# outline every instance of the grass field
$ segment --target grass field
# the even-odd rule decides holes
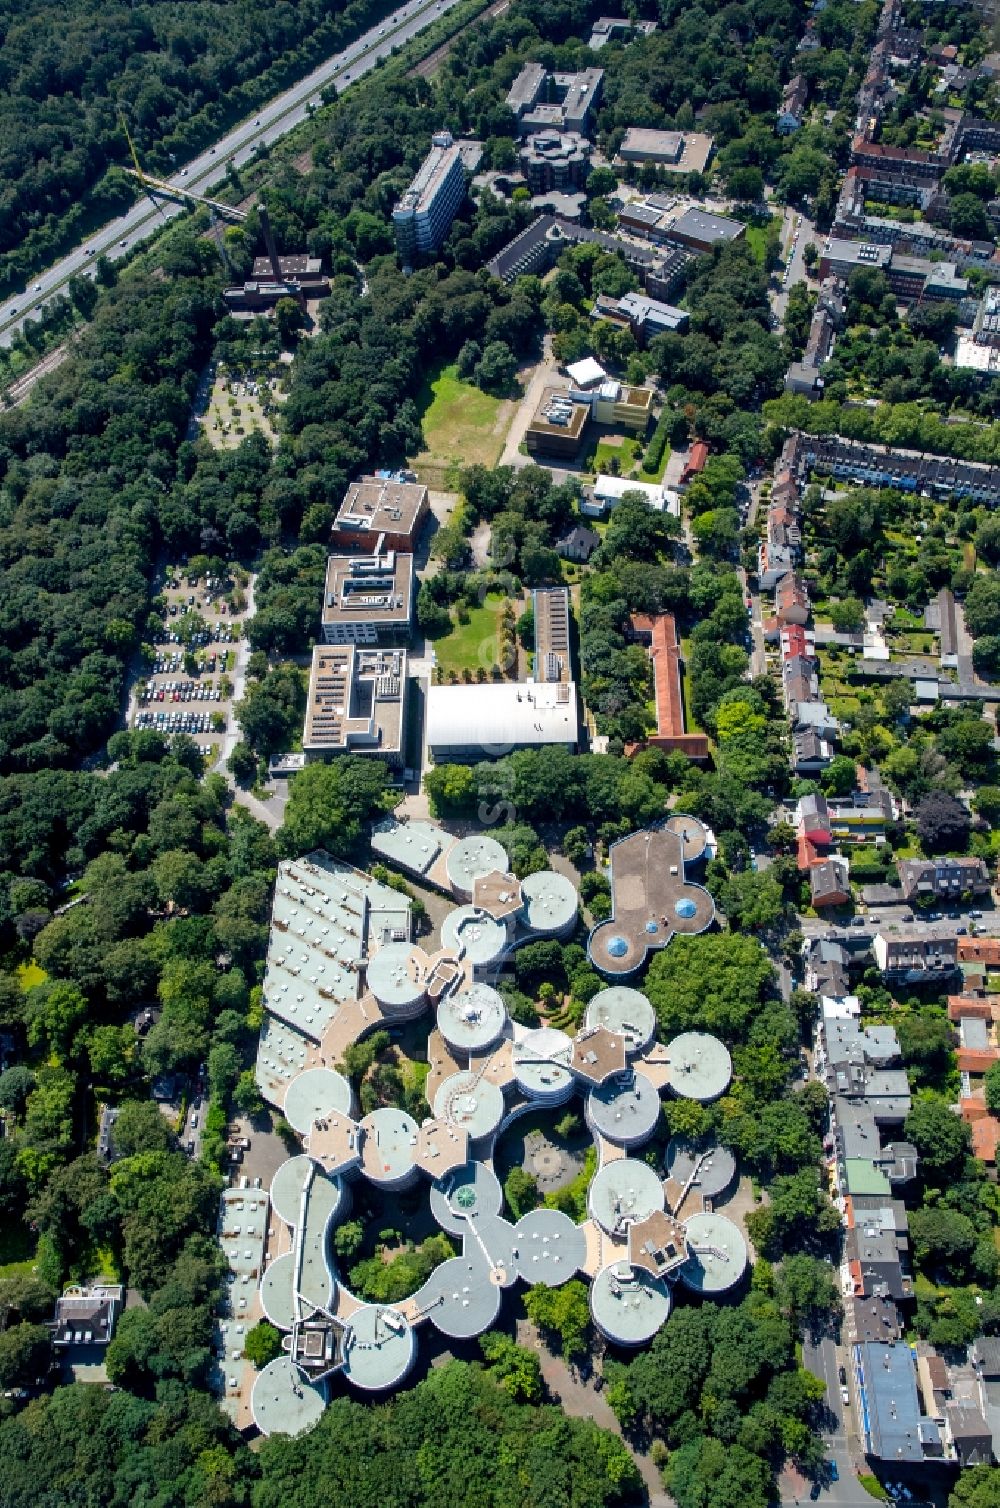
[[[442,368],[426,382],[418,397],[425,448],[411,463],[429,485],[443,485],[448,473],[459,467],[479,463],[493,467],[499,459],[515,406],[511,401],[495,398],[459,378],[453,364]]]
[[[769,225],[757,225],[747,224],[745,232],[745,239],[747,244],[760,264],[763,265],[765,260],[767,236]]]
[[[434,646],[437,663],[446,675],[452,670],[460,675],[465,668],[474,671],[481,666],[488,671],[499,661],[499,639],[501,611],[505,600],[500,594],[489,594],[481,606],[470,610],[470,622],[463,624],[455,622],[450,633],[435,641]]]

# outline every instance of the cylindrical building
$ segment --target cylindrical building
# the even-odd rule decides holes
[[[414,1148],[419,1127],[414,1119],[405,1112],[393,1107],[385,1106],[374,1110],[361,1121],[361,1166],[363,1174],[371,1183],[385,1190],[397,1190],[409,1186],[418,1177],[418,1170],[414,1161]]]
[[[616,1145],[630,1148],[642,1145],[656,1130],[660,1113],[660,1097],[656,1088],[644,1074],[633,1070],[627,1078],[612,1078],[590,1092],[585,1105],[586,1120],[592,1131]]]
[[[569,1099],[575,1091],[576,1081],[569,1066],[572,1050],[571,1038],[555,1027],[540,1027],[529,1032],[513,1045],[513,1062],[516,1084],[527,1097],[541,1104],[558,1105]]]
[[[485,1053],[500,1041],[508,1022],[507,1010],[499,993],[488,985],[476,982],[466,990],[445,996],[440,1002],[437,1012],[437,1027],[449,1049],[460,1056]]]

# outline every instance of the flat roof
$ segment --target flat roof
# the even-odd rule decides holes
[[[559,1211],[539,1208],[521,1217],[514,1228],[516,1245],[515,1258],[518,1274],[529,1285],[540,1283],[550,1287],[558,1286],[570,1279],[585,1264],[587,1246],[585,1234],[582,1227],[575,1224],[569,1216]]]
[[[440,1085],[433,1102],[434,1115],[462,1128],[472,1140],[478,1140],[494,1134],[503,1119],[505,1108],[502,1090],[477,1070],[464,1070],[450,1076]]]
[[[566,1033],[554,1027],[542,1026],[526,1033],[521,1039],[515,1042],[513,1052],[513,1065],[517,1082],[526,1093],[534,1097],[551,1098],[573,1083],[573,1076],[568,1065],[572,1055],[572,1042]]]
[[[589,1214],[607,1233],[623,1237],[630,1223],[647,1219],[651,1213],[665,1209],[665,1196],[663,1186],[655,1170],[639,1159],[621,1158],[608,1163],[597,1172],[588,1191],[587,1201]]]
[[[378,854],[390,862],[418,874],[426,874],[450,840],[445,832],[435,824],[418,820],[399,821],[391,815],[375,826],[371,838],[371,847]]]
[[[736,1159],[729,1149],[716,1142],[704,1145],[676,1135],[668,1143],[665,1160],[665,1172],[681,1187],[688,1184],[706,1199],[717,1198],[731,1187],[736,1175]]]
[[[304,1136],[313,1122],[333,1110],[346,1115],[351,1115],[353,1097],[350,1082],[336,1070],[324,1067],[316,1067],[299,1074],[289,1085],[284,1098],[283,1114],[294,1130]]]
[[[656,1029],[656,1015],[647,997],[639,991],[627,986],[616,985],[607,987],[595,994],[587,1006],[585,1021],[586,1026],[603,1026],[614,1033],[625,1036],[628,1050],[633,1053],[643,1051],[652,1040]]]
[[[256,1379],[251,1398],[251,1408],[256,1425],[264,1435],[281,1434],[296,1436],[315,1426],[326,1407],[326,1392],[323,1384],[315,1384],[306,1379],[289,1356],[283,1354],[268,1364]]]
[[[443,132],[440,141],[432,138],[432,146],[407,189],[402,194],[393,211],[393,217],[418,213],[425,209],[429,211],[437,194],[453,170],[456,162],[463,163],[462,149],[453,141],[449,133]]]
[[[729,1085],[732,1075],[732,1061],[728,1050],[721,1040],[707,1033],[690,1032],[681,1034],[672,1040],[667,1050],[670,1088],[679,1096],[706,1102],[719,1098]]]
[[[289,1250],[269,1263],[260,1282],[260,1299],[265,1314],[269,1321],[279,1329],[285,1331],[291,1330],[295,1320],[294,1286],[295,1282],[295,1253]]]
[[[630,1080],[612,1079],[593,1089],[587,1099],[586,1112],[588,1123],[600,1134],[616,1144],[631,1144],[648,1139],[654,1132],[659,1120],[661,1103],[658,1090],[644,1074],[634,1070]]]
[[[664,947],[675,934],[696,935],[704,931],[715,919],[715,906],[709,891],[685,878],[686,843],[678,832],[666,825],[641,831],[614,843],[610,851],[613,916],[593,929],[588,940],[588,952],[596,968],[606,975],[629,975],[641,967],[650,951]]]
[[[312,1173],[313,1159],[306,1153],[289,1158],[278,1167],[272,1179],[269,1194],[273,1209],[287,1225],[294,1226],[299,1218],[301,1195]]]
[[[352,629],[369,623],[382,627],[406,628],[410,623],[413,601],[413,555],[390,549],[381,555],[332,555],[328,557],[321,620],[324,632]]]
[[[375,1184],[390,1183],[407,1176],[414,1164],[414,1147],[418,1129],[416,1121],[404,1111],[385,1105],[369,1113],[360,1123],[362,1134],[362,1168],[366,1177]]]
[[[395,478],[365,477],[351,483],[342,500],[332,527],[332,538],[336,541],[339,535],[356,535],[371,536],[373,548],[380,533],[414,538],[429,509],[429,492],[423,483],[405,482]]]
[[[470,1229],[469,1220],[479,1221],[483,1216],[498,1216],[503,1205],[503,1196],[499,1179],[488,1164],[478,1160],[473,1160],[432,1183],[430,1191],[431,1212],[439,1225],[450,1234],[463,1237]]]
[[[344,1375],[355,1386],[365,1391],[383,1391],[400,1383],[410,1369],[415,1355],[416,1341],[412,1327],[398,1310],[377,1304],[368,1304],[360,1307],[350,1316],[344,1341],[345,1356]]]
[[[685,235],[699,240],[731,242],[743,235],[746,227],[742,222],[695,208],[689,208],[668,227],[671,233]]]
[[[458,1049],[472,1053],[484,1051],[498,1041],[507,1023],[507,1011],[503,999],[495,989],[485,983],[475,982],[466,990],[445,996],[439,1004],[437,1011],[437,1025],[446,1042]]]
[[[389,942],[384,945],[369,963],[366,976],[368,987],[380,1003],[391,1009],[413,1009],[424,999],[425,985],[421,978],[416,960],[421,950],[409,942]]]
[[[352,752],[399,756],[405,741],[405,710],[408,668],[406,651],[398,648],[361,647],[352,643],[313,646],[302,747],[307,754]]]
[[[575,683],[543,684],[502,682],[481,684],[429,687],[427,694],[427,742],[431,751],[478,750],[482,759],[494,758],[518,747],[556,744],[576,748],[579,736],[577,700]],[[452,855],[446,861],[451,872]],[[499,867],[495,860],[488,869]],[[503,868],[508,864],[504,853]]]
[[[508,940],[506,926],[482,909],[472,904],[465,904],[448,914],[441,926],[442,946],[469,958],[475,966],[483,967],[498,960],[506,948]]]
[[[595,1325],[607,1338],[624,1346],[637,1346],[649,1341],[668,1319],[672,1302],[669,1286],[664,1280],[641,1269],[635,1269],[625,1260],[609,1265],[600,1270],[592,1282],[590,1294],[590,1306]]]
[[[685,1222],[689,1253],[687,1260],[680,1269],[681,1280],[691,1289],[702,1294],[720,1293],[730,1288],[741,1279],[748,1263],[748,1251],[745,1238],[736,1224],[726,1217],[715,1213],[697,1213]]]
[[[478,834],[459,839],[446,854],[445,864],[447,876],[452,886],[471,896],[475,880],[498,870],[508,871],[509,861],[507,853],[499,842],[487,834]]]
[[[524,920],[530,929],[542,934],[559,932],[574,922],[578,911],[578,898],[575,886],[568,877],[554,870],[544,870],[528,876],[521,882]]]
[[[472,1240],[462,1255],[448,1260],[436,1268],[416,1296],[420,1309],[440,1332],[455,1339],[467,1339],[481,1334],[495,1323],[500,1310],[502,1291],[499,1285],[491,1282],[489,1265],[480,1248]]]
[[[281,1106],[289,1083],[307,1064],[307,1060],[315,1050],[310,1042],[299,1033],[277,1017],[267,1013],[260,1031],[255,1071],[255,1077],[265,1098],[276,1106]]]
[[[590,404],[572,400],[567,390],[554,388],[545,389],[528,427],[528,431],[543,435],[569,437],[573,440],[579,440],[590,414]]]
[[[704,172],[712,153],[715,138],[704,133],[691,131],[675,132],[637,127],[629,127],[619,150],[621,158],[649,158],[669,171],[682,172]]]
[[[267,1010],[300,1035],[319,1043],[343,1004],[360,997],[360,961],[375,952],[383,935],[410,934],[410,899],[317,850],[306,858],[280,863],[274,894],[263,994]],[[263,1034],[258,1066],[273,1072],[276,1059],[266,1051]]]
[[[534,620],[534,672],[536,680],[553,682],[568,681],[571,677],[570,640],[570,606],[568,589],[564,587],[538,588],[531,595]]]

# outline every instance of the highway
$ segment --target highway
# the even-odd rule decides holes
[[[461,0],[408,0],[403,6],[271,101],[167,180],[175,187],[205,194],[224,180],[226,164],[231,161],[237,169],[250,161],[259,146],[271,146],[306,119],[311,109],[321,104],[321,91],[332,88],[340,93],[453,7]],[[112,262],[125,259],[164,223],[184,211],[184,206],[168,200],[152,200],[146,195],[121,216],[100,229],[49,269],[34,276],[24,294],[11,296],[0,309],[0,346],[9,346],[29,315],[36,313],[77,274],[91,276],[96,259],[103,254]]]

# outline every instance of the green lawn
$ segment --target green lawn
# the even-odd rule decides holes
[[[505,600],[502,595],[494,593],[487,596],[483,604],[470,611],[470,621],[464,624],[453,621],[452,631],[433,643],[437,662],[446,677],[453,669],[459,676],[466,667],[474,672],[481,666],[488,671],[499,661],[499,644],[501,611]]]
[[[442,480],[444,472],[477,463],[493,467],[499,459],[514,405],[487,394],[457,376],[455,366],[451,364],[443,367],[425,383],[417,400],[426,448],[411,462],[419,471],[431,473],[427,480]]]
[[[759,225],[747,224],[745,231],[745,241],[762,267],[765,261],[767,237],[770,223],[766,225]]]
[[[635,479],[646,483],[661,482],[670,456],[670,447],[666,446],[659,465],[654,472],[646,472],[642,467],[642,458],[646,448],[645,438],[640,437],[624,437],[615,440],[605,439],[599,440],[592,454],[585,458],[582,468],[593,474],[615,474],[612,462],[617,461],[619,475],[628,478],[634,469],[638,474]]]

